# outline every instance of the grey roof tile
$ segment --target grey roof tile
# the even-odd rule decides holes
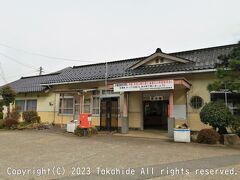
[[[141,66],[133,70],[130,67],[139,62],[145,59],[150,56],[136,58],[117,61],[109,62],[107,63],[108,71],[108,79],[121,77],[125,76],[129,76],[149,74],[160,73],[173,72],[186,71],[199,70],[210,69],[214,68],[219,61],[218,56],[222,54],[228,54],[237,44],[229,45],[209,48],[193,50],[173,53],[169,53],[170,55],[185,59],[190,60],[189,62],[185,63],[178,63],[180,62],[173,63],[156,65],[146,66]],[[48,75],[28,77],[22,78],[9,84],[16,92],[20,93],[35,92],[46,91],[47,87],[40,84],[45,84],[82,81],[93,80],[105,79],[106,63],[99,63],[97,64],[70,67]]]

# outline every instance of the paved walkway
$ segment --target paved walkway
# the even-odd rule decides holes
[[[172,138],[169,137],[167,131],[153,130],[146,130],[142,131],[138,130],[131,130],[127,133],[129,134],[124,134],[118,133],[112,134],[116,136],[130,137],[147,138],[161,139],[164,140],[172,141]]]

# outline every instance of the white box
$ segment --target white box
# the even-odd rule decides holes
[[[190,129],[180,129],[174,128],[174,141],[177,142],[190,142]]]
[[[67,125],[67,132],[69,132],[74,133],[74,132],[76,128],[79,124],[76,119],[75,121],[74,119],[74,122],[69,122]]]

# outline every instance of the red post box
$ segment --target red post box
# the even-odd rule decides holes
[[[91,117],[92,119],[92,114],[85,113],[81,113],[80,116],[80,128],[88,128],[92,127],[92,122]]]

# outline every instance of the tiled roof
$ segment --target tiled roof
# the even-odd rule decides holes
[[[138,67],[135,69],[129,68],[140,61],[145,59],[150,56],[110,62],[107,63],[108,74],[108,79],[124,77],[125,76],[130,76],[150,74],[172,72],[187,71],[198,70],[213,69],[219,61],[217,56],[224,54],[228,54],[237,44],[229,45],[209,48],[186,51],[173,53],[169,53],[169,55],[185,59],[190,60],[190,61],[186,63],[182,63],[178,62],[166,64],[143,66]],[[30,92],[37,92],[46,90],[47,86],[43,86],[40,84],[52,84],[83,81],[105,79],[106,63],[99,63],[97,64],[88,65],[80,66],[75,66],[71,68],[67,68],[52,74],[45,75],[41,76],[28,77],[22,78],[16,81],[8,84],[19,93]]]
[[[15,81],[5,85],[6,87],[7,85],[9,86],[13,89],[18,93],[23,93],[40,92],[49,89],[45,86],[40,85],[45,82],[47,82],[53,79],[56,79],[59,75],[60,74],[65,72],[71,69],[72,68],[66,68],[57,72],[45,75],[37,76],[23,77],[18,80]]]
[[[70,70],[64,73],[62,73],[56,78],[52,78],[51,80],[44,82],[47,83],[51,83],[68,82],[81,81],[90,80],[105,79],[106,63],[100,63],[98,64],[87,65],[81,66],[75,66]],[[142,58],[137,58],[112,62],[107,63],[108,74],[108,78],[113,78],[122,77],[124,74],[126,69],[127,69],[134,64],[146,58],[147,57],[140,57]]]
[[[185,63],[177,63],[161,64],[157,65],[141,66],[136,69],[132,70],[133,69],[127,69],[125,72],[125,76],[131,76],[148,74],[161,73],[171,72],[188,71],[200,70],[213,69],[217,66],[215,65],[220,62],[218,58],[220,56],[218,55],[228,54],[233,48],[238,46],[238,44],[234,44],[232,45],[228,45],[209,48],[199,49],[187,51],[173,53],[169,53],[169,55],[175,56],[181,58],[189,60],[191,60],[191,62]]]

